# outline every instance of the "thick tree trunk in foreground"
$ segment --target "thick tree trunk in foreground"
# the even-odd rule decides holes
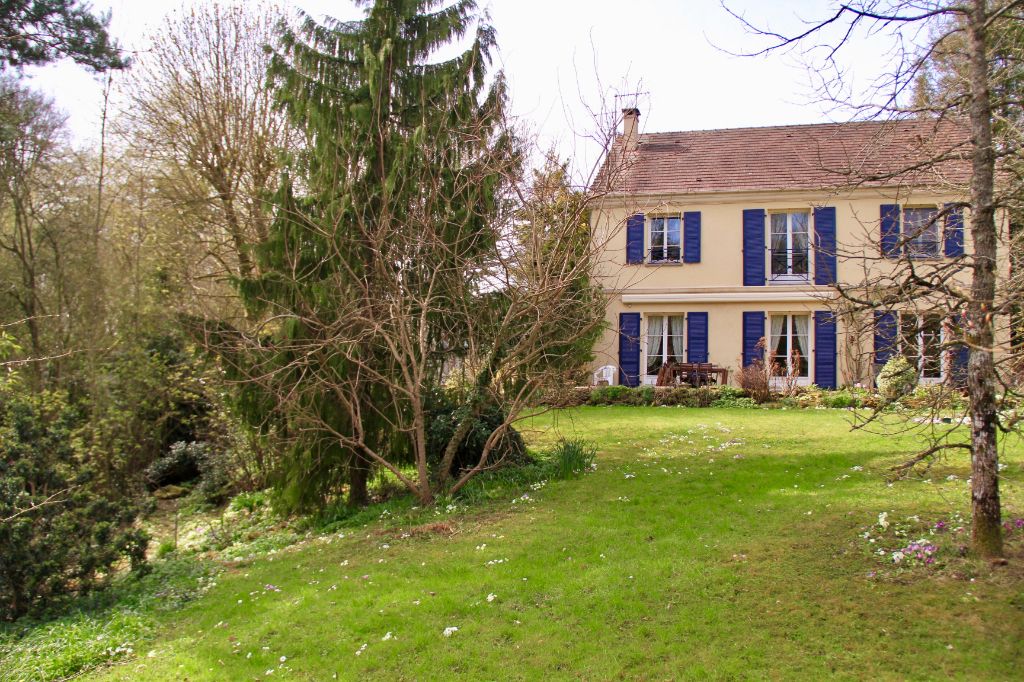
[[[997,236],[994,205],[995,155],[993,144],[986,42],[987,0],[973,0],[968,25],[970,63],[969,68],[971,96],[970,121],[973,147],[971,193],[971,231],[974,249],[971,295],[966,324],[966,337],[970,345],[968,384],[972,430],[972,546],[977,555],[998,558],[1003,552],[998,475],[996,376],[993,351],[995,339],[993,313],[996,290]]]

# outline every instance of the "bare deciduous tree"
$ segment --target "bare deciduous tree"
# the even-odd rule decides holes
[[[277,182],[282,154],[292,149],[297,139],[285,116],[275,110],[267,78],[268,54],[281,14],[274,5],[265,2],[221,4],[215,1],[170,17],[152,39],[151,48],[141,55],[129,78],[122,84],[129,103],[119,119],[119,127],[134,149],[137,162],[146,166],[157,197],[168,204],[167,217],[178,216],[173,228],[185,232],[178,253],[190,255],[185,276],[203,303],[224,319],[235,304],[225,287],[226,280],[256,275],[252,250],[267,239],[268,214],[263,203]]]
[[[1018,78],[1021,55],[1004,49],[1000,59],[994,58],[1003,35],[1017,30],[1024,18],[1024,4],[1018,0],[858,0],[836,4],[832,15],[787,33],[756,26],[733,13],[751,32],[767,40],[765,47],[750,53],[760,55],[781,50],[799,50],[813,65],[823,100],[860,113],[893,120],[890,132],[899,131],[902,120],[915,118],[919,136],[901,167],[879,174],[863,167],[848,169],[848,185],[876,184],[894,188],[903,197],[913,188],[927,186],[960,197],[872,254],[864,254],[864,244],[848,245],[846,256],[864,262],[865,280],[835,288],[846,314],[900,311],[913,314],[910,333],[924,334],[928,315],[945,320],[944,349],[948,355],[964,344],[969,350],[966,385],[971,436],[968,445],[958,439],[953,429],[929,426],[930,444],[914,461],[922,461],[948,449],[968,447],[972,455],[972,545],[981,556],[999,557],[1003,554],[998,466],[998,436],[1020,427],[1009,408],[1017,398],[1015,369],[1020,364],[1008,333],[1009,316],[1021,294],[1019,277],[1010,277],[1009,255],[1015,248],[1008,228],[998,218],[1017,207],[1023,194],[1019,176],[1005,163],[1020,154],[1021,130],[995,114],[1019,105],[1019,90],[1010,86]],[[841,67],[843,47],[867,33],[892,37],[891,69],[880,75],[868,92],[855,99]],[[964,209],[968,211],[968,249],[948,259],[928,258],[921,245],[949,228],[949,221],[959,221]],[[923,76],[938,53],[959,64],[960,86],[946,88],[941,98],[922,92]]]

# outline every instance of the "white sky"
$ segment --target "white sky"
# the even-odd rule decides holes
[[[592,160],[593,148],[579,137],[595,129],[586,107],[599,108],[603,97],[617,107],[629,103],[607,99],[612,91],[649,93],[640,96],[641,129],[648,132],[847,120],[851,115],[814,104],[808,74],[795,55],[776,55],[764,58],[734,57],[722,50],[744,52],[759,44],[714,0],[480,0],[498,33],[499,53],[496,60],[509,79],[513,112],[531,123],[545,146],[556,145],[563,156],[574,156],[583,166]],[[71,134],[82,144],[92,144],[98,136],[101,79],[68,61],[28,72],[34,86],[50,94],[69,115]],[[112,12],[111,32],[127,49],[145,50],[145,35],[159,26],[164,15],[203,0],[92,0],[94,10]],[[833,11],[831,0],[728,0],[729,7],[775,29],[796,27],[801,19],[820,18]],[[843,56],[854,78],[878,73],[886,64],[884,40],[859,35]],[[360,12],[350,0],[289,0],[317,17],[326,14],[340,18],[359,18]]]

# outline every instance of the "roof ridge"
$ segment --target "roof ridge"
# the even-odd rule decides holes
[[[882,126],[887,124],[894,125],[913,123],[923,123],[927,122],[940,123],[943,119],[927,119],[911,118],[913,119],[877,120],[857,120],[841,122],[840,121],[796,124],[783,124],[759,126],[749,126],[718,128],[706,128],[670,131],[662,131],[644,132],[640,134],[641,138],[649,136],[664,135],[674,135],[688,133],[712,133],[735,132],[757,130],[761,131],[791,129],[805,129],[817,127],[842,127],[856,125],[871,125]]]

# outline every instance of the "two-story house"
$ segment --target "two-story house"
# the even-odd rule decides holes
[[[967,356],[942,345],[950,320],[937,314],[891,311],[876,312],[867,336],[833,315],[836,281],[854,285],[871,280],[891,259],[912,257],[933,261],[956,258],[965,251],[963,210],[951,208],[966,180],[964,164],[914,166],[916,160],[938,156],[962,143],[966,133],[954,123],[939,123],[931,120],[808,125],[641,134],[638,129],[639,111],[626,109],[623,129],[599,179],[610,189],[591,219],[592,234],[602,245],[598,273],[608,297],[607,330],[597,347],[594,367],[615,366],[618,384],[654,384],[661,367],[668,362],[708,362],[735,370],[765,353],[797,383],[833,387],[846,383],[868,382],[894,351],[916,361],[922,381],[944,381]]]

